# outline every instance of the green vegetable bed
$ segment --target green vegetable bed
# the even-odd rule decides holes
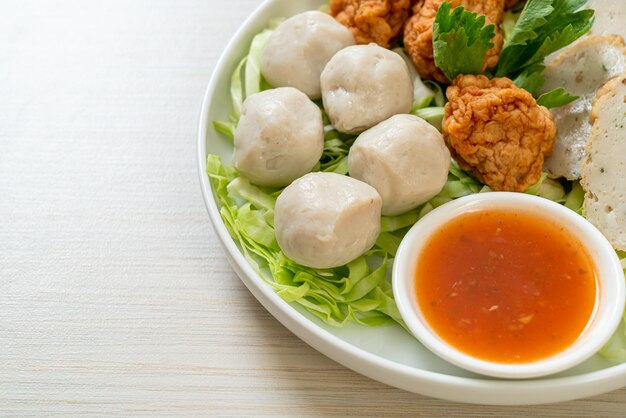
[[[298,304],[329,325],[339,327],[351,321],[367,326],[378,326],[393,323],[404,325],[395,303],[389,280],[391,266],[401,239],[410,227],[431,210],[454,199],[474,193],[490,192],[488,188],[453,163],[443,190],[424,205],[398,216],[381,218],[381,232],[374,248],[343,267],[321,270],[299,265],[286,257],[277,244],[273,224],[275,202],[282,189],[255,186],[215,155],[207,155],[207,171],[224,223],[233,239],[238,243],[245,258],[259,274],[285,301]],[[495,74],[514,74],[516,83],[526,87],[541,86],[542,59],[549,53],[572,41],[589,29],[591,17],[588,12],[575,12],[585,1],[537,0],[529,2],[509,35]],[[478,45],[483,58],[494,28],[483,27],[484,20],[457,8],[450,14],[449,7],[440,7],[441,20],[435,27],[435,56],[447,76],[452,78],[459,72],[482,72],[482,65],[469,58],[463,65],[447,65],[452,56],[465,53],[460,42],[466,46]],[[273,20],[268,28],[254,37],[247,56],[242,59],[231,77],[232,110],[228,121],[214,121],[214,129],[232,141],[244,99],[249,95],[271,88],[262,78],[260,70],[260,57],[267,39],[281,20]],[[333,129],[324,113],[322,103],[317,102],[324,115],[325,127],[325,141],[323,155],[316,170],[347,175],[347,154],[356,136],[343,134]],[[551,180],[545,175],[525,192],[558,202],[581,214],[584,193],[579,183]],[[425,84],[417,79],[422,87],[418,98],[417,90],[412,112],[440,129],[444,100],[442,88],[435,83]],[[613,361],[626,362],[626,331],[623,323],[612,339],[600,353]],[[564,92],[551,92],[543,96],[546,104],[562,103]],[[626,270],[626,253],[619,253],[623,265]]]

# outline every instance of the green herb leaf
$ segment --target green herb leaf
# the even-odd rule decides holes
[[[545,78],[541,76],[541,74],[545,68],[545,66],[538,64],[527,68],[513,80],[515,84],[519,87],[524,89],[530,92],[531,94],[536,95],[539,90],[545,82]]]
[[[510,34],[507,38],[504,48],[509,48],[515,46],[524,46],[538,37],[537,30],[547,23],[547,17],[555,10],[552,6],[553,0],[529,0],[523,10]]]
[[[433,52],[435,64],[451,81],[459,74],[477,74],[482,73],[486,52],[494,45],[490,41],[495,36],[493,23],[485,27],[485,16],[478,16],[477,14],[465,11],[463,7],[457,7],[450,14],[451,3],[447,2],[440,5],[433,25]]]
[[[579,10],[586,2],[586,0],[528,0],[514,28],[508,37],[501,53],[495,75],[499,77],[506,76],[514,79],[526,68],[537,64],[541,64],[546,56],[571,43],[589,31],[593,22],[594,10]]]
[[[579,96],[573,96],[568,93],[561,87],[560,87],[543,94],[537,99],[537,104],[550,108],[559,107],[567,104],[577,99]]]

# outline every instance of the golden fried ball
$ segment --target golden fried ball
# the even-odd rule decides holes
[[[458,75],[446,93],[449,100],[445,107],[445,113],[442,126],[444,139],[453,157],[462,169],[471,170],[478,179],[494,190],[522,192],[540,179],[544,157],[551,153],[556,135],[556,126],[552,115],[548,109],[538,105],[530,93],[518,87],[509,78],[495,78],[491,80],[481,75]]]
[[[505,10],[507,10],[513,7],[518,3],[521,1],[519,0],[505,0]]]
[[[331,0],[329,12],[337,21],[350,29],[358,44],[366,44],[374,42],[383,47],[388,48],[391,41],[398,37],[401,32],[405,22],[409,16],[411,5],[411,0]]]

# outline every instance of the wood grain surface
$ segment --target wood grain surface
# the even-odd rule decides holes
[[[536,407],[495,407],[454,404],[411,394],[367,379],[322,356],[295,337],[266,312],[233,274],[211,227],[201,197],[196,170],[196,131],[202,95],[218,56],[243,19],[259,4],[259,0],[3,0],[0,4],[0,332],[0,416],[138,415],[266,416],[517,416],[544,416],[625,415],[626,388],[590,399]]]

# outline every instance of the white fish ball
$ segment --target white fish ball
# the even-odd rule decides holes
[[[349,30],[327,14],[317,11],[309,11],[294,16],[281,23],[269,38],[261,57],[261,72],[270,85],[277,87],[289,86],[297,88],[313,99],[321,98],[320,76],[323,69],[334,54],[340,50],[355,43],[354,37]]]
[[[254,184],[268,186],[284,186],[301,176],[311,171],[318,162],[323,152],[324,141],[323,122],[320,109],[305,94],[294,88],[286,87],[264,91],[250,96],[244,102],[241,115],[234,136],[234,166]]]
[[[374,188],[358,180],[340,174],[318,172],[308,174],[295,181],[283,191],[277,200],[274,219],[276,236],[279,246],[288,257],[303,265],[315,268],[330,268],[344,265],[363,254],[373,246],[380,231],[381,198]]]
[[[382,215],[396,215],[414,208],[429,200],[441,191],[447,180],[451,157],[440,132],[424,120],[416,116],[405,114],[393,116],[361,134],[351,147],[348,158],[349,175],[376,188],[383,200]]]
[[[334,127],[339,131],[346,133],[359,133],[396,114],[408,113],[411,109],[413,100],[413,87],[409,69],[400,55],[374,44],[347,47],[335,54],[326,66],[321,76],[322,97],[325,109]]]

